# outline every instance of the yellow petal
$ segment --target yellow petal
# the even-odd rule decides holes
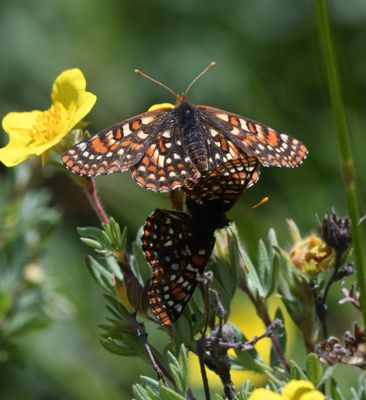
[[[9,113],[2,119],[2,126],[5,132],[7,132],[9,136],[9,141],[7,145],[0,149],[0,161],[8,167],[14,166],[23,161],[32,154],[29,147],[32,143],[31,128],[42,113],[41,111],[34,110],[36,111],[18,113],[14,112]]]
[[[153,111],[164,108],[167,109],[171,109],[175,107],[173,104],[169,103],[162,103],[158,104],[155,104],[151,106],[148,110],[149,111]]]
[[[84,75],[77,67],[73,69],[65,70],[57,77],[53,85],[51,96],[52,104],[61,104],[63,108],[65,108],[67,112],[67,119],[65,122],[67,131],[69,131],[84,117],[88,114],[93,107],[96,101],[96,97],[94,94],[85,91],[86,85],[86,81]]]
[[[282,398],[280,395],[269,390],[262,388],[258,388],[260,389],[256,389],[249,397],[248,400],[281,400]]]
[[[325,395],[319,391],[318,390],[315,390],[311,391],[302,395],[300,398],[300,400],[323,400],[325,399]]]
[[[283,399],[286,400],[302,400],[302,396],[306,393],[313,391],[314,391],[314,386],[310,381],[304,380],[292,380],[285,386],[282,392]]]

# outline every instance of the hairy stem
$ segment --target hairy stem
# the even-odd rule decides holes
[[[364,325],[366,325],[366,271],[365,256],[362,241],[361,229],[359,225],[359,219],[360,215],[359,211],[357,191],[354,174],[354,166],[351,149],[350,138],[342,96],[335,55],[330,29],[326,0],[315,0],[315,6],[317,13],[317,20],[319,35],[321,41],[327,76],[328,84],[334,119],[336,127],[337,137],[341,158],[341,165],[346,191],[349,216],[351,220],[354,254],[360,292],[361,309]]]
[[[87,178],[88,182],[88,184],[85,190],[89,200],[102,223],[107,224],[109,224],[109,218],[106,213],[102,205],[98,195],[97,193],[95,181],[93,178]]]

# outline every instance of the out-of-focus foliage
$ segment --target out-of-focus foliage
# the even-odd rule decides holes
[[[197,72],[213,58],[218,65],[191,90],[190,97],[193,102],[220,107],[260,120],[300,138],[309,148],[310,156],[301,167],[295,170],[264,169],[260,182],[246,194],[230,215],[236,222],[250,254],[254,254],[258,238],[265,237],[270,227],[275,226],[282,248],[290,250],[284,220],[289,217],[295,219],[304,234],[315,226],[315,213],[321,215],[332,206],[344,211],[345,204],[337,157],[337,150],[311,2],[236,0],[229,3],[210,0],[178,2],[140,0],[136,2],[83,0],[68,2],[36,0],[32,2],[13,1],[0,3],[0,43],[2,51],[0,85],[0,116],[12,111],[48,108],[49,85],[62,70],[78,66],[85,72],[89,89],[97,94],[99,99],[90,119],[93,133],[119,120],[146,110],[151,104],[172,100],[169,94],[158,87],[133,75],[131,71],[137,66],[180,92]],[[105,302],[98,288],[86,273],[83,260],[84,249],[79,243],[75,227],[89,225],[96,221],[78,186],[48,168],[39,174],[36,167],[32,179],[33,197],[41,201],[40,187],[48,186],[54,202],[62,213],[54,235],[49,237],[42,248],[45,282],[51,281],[73,305],[74,312],[67,321],[54,322],[45,329],[16,338],[16,345],[23,355],[24,365],[8,364],[1,381],[12,389],[13,398],[31,398],[120,399],[132,397],[131,384],[139,380],[139,375],[151,375],[151,369],[144,363],[114,356],[104,351],[98,342],[100,332],[95,323],[106,318]],[[364,51],[366,8],[363,0],[352,1],[352,6],[341,0],[330,0],[329,4],[357,167],[361,172],[365,153],[366,105],[366,55]],[[168,205],[167,197],[139,188],[126,173],[100,178],[100,194],[107,207],[122,226],[128,225],[131,238],[149,213],[156,207]],[[330,307],[329,323],[332,333],[342,335],[353,319],[348,304],[333,314]],[[355,386],[360,396],[366,391],[364,381],[357,386],[353,375],[340,366],[337,381],[343,387]],[[0,168],[0,195],[6,197],[6,182],[13,173]],[[37,325],[53,318],[37,301]],[[365,209],[366,177],[359,172],[361,206]],[[249,206],[268,194],[270,202],[252,211]],[[156,330],[150,336],[152,343],[169,341]],[[9,297],[5,294],[1,309],[9,307]],[[232,313],[240,315],[242,306],[233,308]],[[340,292],[335,290],[330,294],[339,300]],[[6,135],[0,135],[0,143],[5,146]],[[33,288],[42,298],[44,287],[42,283],[42,290]],[[333,383],[333,393],[343,390]],[[296,360],[303,355],[295,351],[293,356]],[[22,233],[28,239],[28,229]],[[349,398],[347,389],[342,396]],[[1,202],[1,216],[5,207]],[[8,357],[1,351],[0,358]]]

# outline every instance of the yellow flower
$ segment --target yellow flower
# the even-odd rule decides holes
[[[324,394],[319,391],[315,389],[314,385],[309,381],[303,380],[291,380],[283,389],[281,395],[270,390],[261,388],[254,391],[247,400],[324,400],[325,398]]]
[[[51,106],[47,111],[15,112],[8,113],[2,120],[3,130],[9,134],[9,141],[7,145],[0,149],[0,161],[9,167],[16,165],[33,155],[40,155],[59,143],[62,138],[70,132],[81,119],[90,112],[96,101],[96,95],[85,91],[86,85],[85,77],[79,69],[75,68],[64,71],[57,77],[52,87],[51,98]]]
[[[311,235],[295,243],[289,254],[291,260],[295,267],[302,272],[313,273],[318,273],[334,267],[335,261],[335,251],[320,238],[314,235]]]

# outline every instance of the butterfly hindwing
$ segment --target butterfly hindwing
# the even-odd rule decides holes
[[[212,216],[211,219],[217,214],[223,214],[229,210],[235,203],[246,189],[255,184],[259,178],[260,172],[260,166],[256,157],[244,156],[240,159],[228,161],[222,164],[207,176],[201,178],[195,183],[191,183],[184,188],[187,195],[187,206],[191,213],[198,217],[204,213]]]
[[[187,180],[195,180],[201,175],[191,160],[186,148],[183,144],[182,132],[177,127],[171,126],[170,128],[158,133],[155,139],[146,150],[144,155],[138,163],[130,168],[134,178],[137,183],[142,186],[155,191],[162,192],[169,191],[183,186]]]
[[[148,217],[144,226],[144,232],[142,238],[142,246],[147,259],[153,270],[153,275],[148,294],[151,308],[163,325],[169,326],[180,316],[185,306],[191,297],[197,285],[197,276],[203,272],[205,266],[208,261],[214,245],[214,240],[212,232],[206,236],[200,237],[195,234],[194,222],[187,213],[157,209]]]
[[[295,167],[303,162],[307,155],[308,151],[302,142],[282,132],[275,130],[264,124],[247,118],[212,107],[204,106],[198,106],[205,124],[211,127],[209,130],[224,133],[226,140],[226,147],[231,142],[233,143],[246,153],[257,158],[262,165],[269,167],[273,166],[280,167]]]

